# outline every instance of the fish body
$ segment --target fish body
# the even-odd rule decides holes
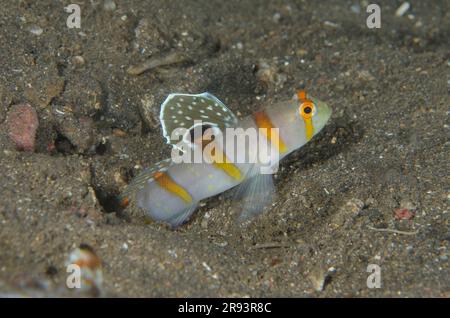
[[[241,219],[247,219],[262,212],[265,206],[270,205],[274,190],[272,176],[276,169],[280,160],[305,144],[324,127],[331,114],[331,109],[324,103],[300,91],[293,99],[277,103],[240,120],[214,96],[208,93],[194,95],[186,94],[170,94],[162,105],[160,117],[165,138],[173,147],[172,158],[164,160],[145,170],[134,179],[120,196],[121,201],[125,206],[134,195],[139,207],[143,208],[152,219],[168,223],[175,227],[187,220],[197,207],[199,201],[238,186],[237,192],[243,198]],[[174,137],[175,130],[180,130],[179,138]],[[200,154],[200,161],[193,160],[196,154]],[[228,143],[229,140],[239,141],[234,143]]]

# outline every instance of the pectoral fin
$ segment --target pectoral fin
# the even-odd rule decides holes
[[[234,198],[235,204],[239,204],[241,212],[238,221],[244,222],[264,212],[266,208],[270,207],[275,197],[275,189],[273,181],[273,174],[256,174],[256,175],[246,180],[236,188]],[[255,166],[250,169],[257,169]]]
[[[186,208],[176,215],[168,219],[162,220],[163,221],[169,224],[170,224],[173,229],[179,226],[188,220],[194,211],[195,211],[198,206],[198,202],[196,202]]]

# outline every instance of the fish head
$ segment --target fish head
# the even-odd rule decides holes
[[[297,107],[296,112],[298,117],[304,124],[305,134],[308,141],[323,128],[331,116],[332,110],[326,103],[313,97],[307,96],[306,92],[302,90],[297,92],[294,98],[294,102]]]

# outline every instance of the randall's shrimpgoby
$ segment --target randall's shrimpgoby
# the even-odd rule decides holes
[[[310,140],[324,127],[331,115],[331,108],[323,102],[307,95],[304,91],[300,91],[290,100],[278,102],[243,119],[238,119],[219,99],[208,93],[194,95],[188,94],[170,94],[161,106],[160,118],[164,136],[173,147],[172,158],[160,162],[138,174],[119,197],[122,206],[126,207],[135,195],[139,207],[143,208],[153,220],[166,222],[175,227],[187,220],[197,207],[200,200],[216,195],[236,186],[240,187],[237,192],[243,201],[240,219],[245,220],[262,212],[272,201],[274,190],[272,174],[276,171],[279,161],[290,153],[300,148]],[[255,131],[256,140],[250,141],[242,138],[240,143],[229,143],[230,129],[235,129],[234,132],[244,132]],[[235,160],[242,157],[235,152],[245,152],[249,160]],[[190,161],[199,152],[201,161]],[[230,135],[239,139],[239,133]]]

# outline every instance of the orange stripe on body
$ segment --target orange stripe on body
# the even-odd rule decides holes
[[[158,184],[159,186],[168,191],[176,195],[181,198],[181,199],[187,203],[192,203],[192,198],[190,194],[181,186],[176,183],[169,175],[163,172],[156,172],[154,175],[154,179]]]
[[[268,115],[263,111],[259,111],[253,114],[254,118],[254,119],[258,128],[265,128],[264,135],[265,133],[266,137],[270,142],[273,145],[277,148],[280,153],[283,153],[287,151],[287,147],[283,141],[280,137],[278,132],[270,130],[272,129],[270,128],[275,128],[272,123]]]
[[[314,129],[312,121],[312,118],[304,118],[305,127],[306,137],[307,141],[308,141],[313,137],[314,133]]]
[[[240,170],[232,163],[226,155],[225,152],[221,151],[220,156],[217,155],[214,150],[214,154],[212,154],[212,159],[211,157],[214,166],[222,170],[230,176],[235,179],[239,181],[242,177]]]

